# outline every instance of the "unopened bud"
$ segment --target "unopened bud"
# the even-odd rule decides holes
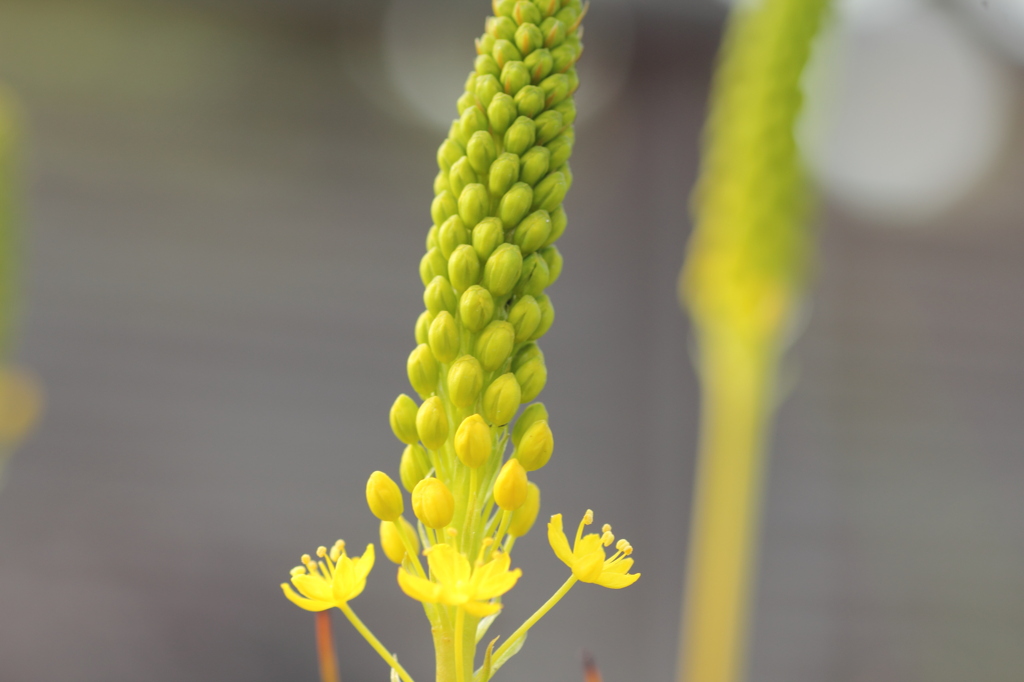
[[[551,17],[561,8],[562,4],[561,0],[533,0],[533,2],[539,9],[542,16],[546,19]]]
[[[495,305],[493,298],[489,291],[479,286],[475,285],[468,288],[462,295],[460,299],[459,309],[460,319],[463,325],[471,332],[477,332],[484,328],[493,318]]]
[[[498,217],[487,217],[475,226],[472,232],[472,246],[481,260],[485,262],[499,245],[504,242],[504,236],[503,225]]]
[[[579,79],[578,74],[575,68],[571,68],[565,73],[569,80],[569,94],[573,94],[578,90],[579,86]]]
[[[435,177],[433,187],[435,196],[443,191],[450,188],[448,182],[448,173],[444,170],[439,170],[438,174]]]
[[[551,73],[553,66],[553,59],[549,50],[542,48],[532,52],[524,58],[524,64],[530,74],[532,83],[537,84]]]
[[[486,288],[496,297],[506,296],[510,292],[519,279],[523,266],[523,259],[519,247],[511,244],[501,244],[491,255],[485,264],[482,285]]]
[[[548,463],[553,452],[554,445],[552,432],[546,420],[538,420],[531,425],[523,435],[516,451],[516,457],[527,471],[534,471],[540,469]]]
[[[579,18],[580,11],[570,3],[566,2],[563,6],[554,16],[561,21],[570,29],[576,25]]]
[[[382,471],[374,471],[369,478],[366,487],[366,496],[368,505],[372,513],[381,520],[393,522],[400,517],[404,509],[402,494],[396,483]]]
[[[501,198],[498,209],[498,216],[506,229],[514,228],[530,210],[533,200],[533,188],[528,184],[521,182],[516,182]]]
[[[448,280],[442,276],[436,276],[427,286],[424,291],[423,300],[425,305],[429,311],[435,315],[444,310],[454,313],[457,303],[457,299],[454,291]]]
[[[546,261],[538,254],[534,253],[524,258],[521,274],[515,289],[515,293],[520,296],[525,295],[539,296],[548,284],[550,275]]]
[[[459,215],[468,229],[472,229],[477,224],[487,215],[490,204],[490,198],[486,187],[478,183],[473,183],[465,187],[459,196],[458,205]]]
[[[423,397],[436,391],[438,375],[438,367],[435,359],[426,343],[421,343],[410,355],[407,362],[407,372],[410,383],[414,390]]]
[[[438,248],[432,248],[421,258],[419,270],[424,286],[428,285],[436,276],[447,276],[447,261]]]
[[[497,15],[498,16],[490,17],[485,21],[485,31],[496,39],[513,40],[518,25],[509,17]]]
[[[440,146],[437,153],[437,161],[440,169],[446,171],[460,158],[464,155],[464,149],[456,142],[450,139],[446,139]]]
[[[544,41],[542,32],[536,24],[528,23],[518,27],[514,35],[514,42],[519,50],[524,56],[528,56],[531,52],[542,47]]]
[[[542,312],[533,296],[524,296],[518,300],[509,312],[508,321],[513,327],[515,331],[515,343],[521,343],[530,339],[540,322]]]
[[[463,355],[451,365],[447,377],[449,398],[456,407],[465,409],[475,404],[483,387],[483,369],[478,359],[472,355]]]
[[[528,485],[527,473],[520,462],[514,458],[507,461],[500,471],[494,483],[493,494],[495,503],[502,509],[506,511],[514,511],[522,507],[526,500]]]
[[[533,146],[536,139],[536,127],[533,120],[524,116],[518,116],[505,133],[504,138],[504,143],[506,151],[520,155]]]
[[[481,415],[475,414],[463,420],[456,432],[454,439],[454,448],[457,456],[464,465],[471,468],[480,467],[488,461],[491,455],[493,446],[491,430]]]
[[[436,395],[425,400],[419,407],[416,418],[416,425],[419,438],[428,450],[438,450],[446,441],[449,431],[449,424],[442,399]]]
[[[495,16],[502,16],[511,17],[516,0],[492,0],[492,9]]]
[[[570,92],[570,78],[565,74],[557,73],[547,77],[540,83],[540,87],[545,93],[545,103],[547,107],[552,107],[557,105],[567,98]]]
[[[562,117],[563,125],[567,126],[572,125],[576,118],[577,111],[575,102],[572,98],[568,98],[551,109],[559,113],[560,113]]]
[[[574,177],[569,163],[566,162],[556,169],[558,172],[562,173],[566,180],[566,184],[567,190],[571,190],[573,183]]]
[[[514,511],[508,531],[511,536],[517,538],[525,536],[532,527],[539,513],[541,501],[539,488],[534,482],[528,482],[526,498],[523,505]]]
[[[390,425],[396,437],[402,442],[408,444],[415,443],[418,439],[415,421],[418,407],[413,399],[405,394],[400,394],[394,402],[390,410],[389,417]]]
[[[523,155],[521,159],[521,180],[530,185],[536,185],[547,173],[549,169],[551,154],[549,150],[542,146],[534,146]]]
[[[469,158],[464,156],[454,163],[449,171],[448,176],[449,183],[448,187],[454,196],[458,197],[466,186],[478,182],[478,177],[476,172],[471,165]]]
[[[475,106],[476,102],[475,94],[471,91],[467,90],[457,99],[456,106],[458,113],[459,111],[460,116],[468,109]],[[465,139],[460,135],[458,139],[462,143]],[[474,87],[475,85],[475,73],[474,75]]]
[[[544,38],[545,47],[550,49],[560,46],[565,39],[566,31],[565,24],[554,17],[548,17],[541,23],[540,28]]]
[[[488,172],[497,155],[495,144],[491,135],[485,131],[478,131],[472,136],[467,144],[467,157],[468,162],[477,173],[484,174]]]
[[[560,46],[551,49],[553,61],[553,72],[557,74],[564,73],[570,69],[577,59],[577,52],[574,46],[564,41]]]
[[[540,24],[543,18],[539,10],[533,3],[526,0],[520,0],[513,6],[512,17],[520,26],[526,23]]]
[[[551,231],[551,217],[544,209],[532,213],[522,220],[516,228],[513,237],[513,243],[519,246],[522,254],[528,255],[539,249],[546,243]]]
[[[522,393],[515,376],[509,372],[493,380],[484,392],[483,405],[483,415],[492,425],[503,426],[509,423],[514,416],[521,402]]]
[[[494,63],[498,74],[488,74],[477,77],[476,97],[481,106],[486,109],[493,100],[495,95],[502,92],[502,87],[498,77],[500,73],[493,59],[489,55],[485,55]]]
[[[535,423],[539,421],[547,421],[549,416],[546,408],[543,403],[533,403],[524,409],[523,413],[517,420],[512,432],[512,441],[514,446],[518,447],[526,431]]]
[[[488,106],[487,113],[492,128],[497,135],[504,135],[518,115],[518,111],[513,97],[503,92],[501,92],[495,95]]]
[[[436,248],[438,245],[437,237],[439,230],[439,226],[435,225],[430,225],[425,242],[425,247],[428,251],[432,248]]]
[[[401,457],[399,470],[400,478],[402,485],[407,491],[411,492],[419,481],[426,477],[431,468],[429,457],[423,447],[417,443],[406,446]]]
[[[524,58],[511,40],[505,39],[496,39],[491,54],[500,68],[504,68],[509,63],[520,61]],[[575,60],[575,52],[573,49],[572,54]]]
[[[551,327],[555,318],[555,312],[549,296],[545,295],[537,296],[537,301],[541,311],[541,321],[537,328],[531,336],[531,340],[535,340],[544,336]]]
[[[537,127],[537,139],[536,143],[539,145],[545,145],[559,135],[565,127],[565,125],[562,114],[555,110],[549,110],[539,115],[535,119],[535,123]]]
[[[481,272],[480,260],[472,246],[468,245],[459,245],[452,254],[448,263],[448,271],[450,280],[456,292],[460,294],[479,281]]]
[[[461,217],[457,215],[453,215],[446,220],[439,228],[438,233],[438,245],[439,253],[444,262],[443,274],[447,275],[447,262],[451,255],[458,246],[469,243],[470,233],[466,227]]]
[[[433,199],[431,206],[431,213],[432,219],[435,225],[440,225],[449,217],[456,214],[458,210],[458,204],[456,199],[450,190],[444,190]]]
[[[549,287],[555,283],[560,276],[563,268],[564,261],[562,256],[556,246],[548,246],[539,250],[540,254],[548,265],[549,273],[549,278],[548,285]]]
[[[556,137],[546,144],[551,153],[551,163],[553,168],[557,168],[566,163],[572,152],[574,143],[574,136],[568,131],[566,131]]]
[[[525,363],[516,371],[514,376],[521,388],[521,400],[525,403],[534,400],[542,391],[546,384],[547,378],[547,369],[542,359],[536,358]]]
[[[494,320],[481,333],[475,347],[475,354],[484,369],[488,371],[494,371],[503,366],[511,353],[515,343],[515,329],[509,322]]]
[[[479,54],[475,60],[474,67],[476,73],[479,78],[489,74],[497,77],[500,73],[500,68],[490,54]],[[478,78],[476,86],[476,93],[479,95],[480,82]]]
[[[439,529],[448,525],[453,518],[455,505],[452,493],[442,481],[434,477],[422,479],[412,493],[412,503],[415,516],[427,527],[433,529]]]
[[[434,316],[428,311],[423,311],[418,318],[415,325],[414,336],[417,344],[421,344],[428,343],[428,338],[429,328],[434,318]]]
[[[487,130],[489,125],[486,114],[478,107],[472,106],[463,111],[460,117],[460,128],[461,138],[467,143],[474,133]]]
[[[435,317],[428,330],[428,343],[432,354],[437,361],[447,364],[453,361],[458,355],[460,342],[458,324],[452,314],[447,311],[441,311]]]
[[[535,187],[532,204],[532,209],[543,209],[551,212],[556,210],[561,204],[568,190],[567,182],[565,176],[559,172],[552,172]]]
[[[560,207],[551,213],[552,225],[552,230],[547,242],[546,246],[554,243],[561,237],[565,230],[567,225],[567,216],[563,207]]]
[[[514,98],[519,115],[528,117],[532,119],[543,111],[545,98],[543,91],[539,87],[532,85],[527,85],[518,91]]]
[[[483,54],[491,54],[495,43],[494,37],[486,33],[475,40],[475,46],[478,55]]]
[[[402,564],[406,555],[406,551],[399,525],[405,530],[406,536],[412,539],[414,551],[419,551],[419,543],[412,525],[401,516],[397,522],[381,521],[380,528],[380,540],[382,549],[389,560],[396,564]]]

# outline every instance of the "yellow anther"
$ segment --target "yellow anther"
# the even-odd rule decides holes
[[[450,537],[455,538],[457,535],[457,529],[453,528],[449,528],[445,531]]]
[[[594,513],[592,510],[588,509],[585,514],[583,518],[583,525],[589,525],[593,523],[594,517]]]
[[[292,568],[290,572],[291,576],[307,574],[306,568],[302,566],[297,566]]]
[[[618,551],[624,551],[624,549],[628,544],[628,542],[623,538],[618,541],[615,546]]]
[[[316,551],[316,555],[319,557],[323,558],[323,557],[327,556],[327,548],[324,546],[319,546]]]
[[[312,562],[312,557],[308,554],[303,554],[300,559],[303,564],[304,565],[308,567]]]
[[[633,553],[633,547],[627,543],[624,549],[623,548],[623,553],[627,556]]]
[[[602,533],[609,533],[613,530],[611,525],[606,523],[602,527]]]
[[[614,535],[609,531],[605,531],[602,535],[601,539],[603,546],[607,547],[611,545],[614,541]]]

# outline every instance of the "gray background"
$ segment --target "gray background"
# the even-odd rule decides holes
[[[387,425],[387,407],[406,386],[404,366],[421,300],[417,273],[441,133],[405,111],[374,69],[383,11],[372,3],[0,0],[0,78],[18,90],[31,120],[30,272],[22,360],[40,374],[48,395],[46,422],[8,467],[0,503],[0,681],[259,681],[316,679],[311,618],[285,601],[277,587],[301,553],[342,536],[356,547],[376,539],[376,523],[362,500],[366,476],[377,467],[396,473],[400,450]],[[1024,667],[1024,468],[1021,419],[1024,402],[1024,197],[1024,135],[1019,121],[1005,161],[979,194],[925,231],[886,231],[824,205],[821,268],[807,331],[790,356],[791,393],[780,414],[768,485],[751,666],[753,682],[1012,682]],[[628,11],[636,32],[625,90],[578,127],[563,276],[552,292],[559,318],[544,343],[551,375],[546,393],[559,448],[539,476],[545,510],[575,518],[589,506],[633,542],[642,581],[622,592],[581,585],[532,634],[522,654],[500,674],[504,680],[577,680],[581,647],[594,651],[608,681],[672,679],[698,409],[685,320],[675,303],[674,284],[689,226],[685,198],[696,174],[698,133],[722,16],[714,5],[645,2]],[[355,608],[420,681],[431,679],[430,641],[422,611],[399,591],[383,556]],[[506,635],[559,585],[566,574],[537,530],[516,546],[515,563],[526,570],[494,631]],[[384,682],[388,671],[340,618],[337,627],[344,679]],[[627,7],[595,4],[581,76],[604,55],[598,38]],[[461,3],[474,18],[460,48],[468,71],[487,3]]]

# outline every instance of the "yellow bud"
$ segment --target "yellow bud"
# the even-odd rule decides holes
[[[388,559],[394,563],[401,565],[406,555],[406,549],[401,537],[400,524],[412,542],[417,552],[419,548],[419,541],[411,524],[403,517],[399,517],[398,522],[381,521],[380,528],[380,541],[383,550]]]
[[[513,358],[511,365],[512,372],[515,372],[527,362],[535,358],[539,358],[543,362],[544,358],[544,354],[536,343],[531,342],[524,345],[518,350]]]
[[[436,450],[442,446],[447,438],[449,430],[449,426],[443,403],[440,397],[434,396],[426,400],[419,408],[416,418],[416,425],[419,438],[427,449]]]
[[[532,482],[528,482],[526,499],[523,505],[514,512],[508,531],[510,535],[517,538],[526,535],[532,527],[538,515],[541,503],[539,487]]]
[[[423,343],[413,350],[407,361],[407,373],[411,386],[422,396],[429,395],[436,390],[438,375],[438,368],[437,363],[427,344]]]
[[[459,311],[461,322],[470,332],[477,332],[484,328],[491,320],[494,314],[495,307],[493,298],[487,290],[479,286],[474,285],[467,289],[460,298]]]
[[[413,399],[404,393],[396,398],[391,408],[389,417],[392,430],[400,441],[407,444],[415,443],[418,439],[415,421],[418,407]]]
[[[518,447],[524,434],[534,423],[540,420],[548,420],[548,411],[543,403],[534,403],[525,408],[522,414],[517,420],[512,432],[511,438],[514,446]]]
[[[514,511],[520,508],[525,502],[527,497],[528,483],[527,473],[519,461],[515,459],[509,459],[501,469],[494,483],[493,496],[496,503],[500,508],[506,511]]]
[[[554,448],[553,435],[546,420],[537,420],[524,433],[519,444],[515,455],[527,471],[534,471],[543,467],[550,459]]]
[[[493,371],[502,367],[510,355],[515,343],[515,328],[508,322],[496,320],[487,325],[478,339],[475,348],[475,354],[484,369],[488,371]]]
[[[492,216],[484,219],[473,228],[471,239],[473,247],[480,259],[485,262],[490,256],[504,241],[504,231],[500,219]]]
[[[378,518],[384,521],[394,521],[401,516],[404,509],[402,494],[397,484],[386,474],[380,471],[374,471],[369,478],[366,487],[367,503],[372,513]]]
[[[521,389],[514,375],[510,373],[506,373],[493,381],[484,393],[483,404],[483,414],[492,425],[501,426],[508,424],[514,416],[521,402]]]
[[[415,515],[426,527],[434,529],[442,528],[450,523],[454,514],[454,497],[446,485],[437,478],[431,477],[423,480],[417,485],[412,494],[412,502]]]
[[[412,492],[418,482],[427,476],[431,467],[429,457],[422,446],[417,443],[407,445],[403,452],[400,462],[399,474],[402,485],[407,491]]]
[[[485,263],[482,281],[482,285],[490,291],[493,295],[498,297],[508,295],[516,285],[522,272],[523,260],[519,247],[512,244],[502,244],[495,249]]]
[[[530,337],[533,341],[540,338],[549,330],[553,323],[555,318],[555,312],[549,296],[545,295],[541,295],[536,298],[541,314],[541,319],[539,325]]]
[[[533,296],[524,296],[513,305],[508,315],[508,322],[515,328],[515,343],[522,343],[528,340],[535,331],[541,320],[541,310]]]
[[[454,439],[454,446],[456,454],[463,464],[471,468],[476,468],[487,462],[492,452],[492,437],[491,430],[481,415],[475,414],[463,420],[456,432]]]
[[[458,325],[452,314],[447,311],[441,311],[434,319],[430,326],[428,333],[428,342],[432,355],[441,363],[449,363],[458,356],[460,339]]]
[[[523,402],[529,402],[535,399],[541,392],[546,384],[547,378],[547,370],[542,358],[534,358],[521,366],[515,373],[515,377],[521,388],[522,393],[521,398]]]
[[[449,260],[447,268],[452,285],[460,295],[471,286],[475,285],[479,281],[481,272],[480,259],[472,246],[465,244],[457,247],[453,252]]]
[[[423,300],[426,307],[432,314],[436,315],[443,311],[454,313],[456,309],[457,301],[455,293],[450,283],[445,277],[439,275],[434,277],[426,287],[423,296]]]
[[[480,362],[473,355],[463,355],[451,365],[447,376],[449,398],[454,405],[464,409],[474,405],[483,387],[484,374]]]
[[[458,199],[458,214],[468,229],[472,229],[477,224],[486,216],[490,205],[490,198],[487,188],[478,183],[470,183],[463,188]],[[475,112],[479,110],[474,107]]]
[[[438,241],[439,255],[444,263],[443,267],[438,266],[438,274],[447,274],[447,262],[451,255],[458,246],[469,243],[470,233],[461,218],[456,215],[446,220],[440,227],[438,231]]]
[[[418,344],[428,343],[428,334],[430,325],[433,321],[434,317],[429,311],[423,311],[418,318],[415,325],[414,336],[417,343]]]

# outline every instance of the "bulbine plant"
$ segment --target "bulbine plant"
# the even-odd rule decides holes
[[[437,154],[438,166],[425,253],[420,264],[425,309],[414,325],[415,346],[407,360],[408,378],[416,397],[400,394],[390,410],[390,426],[405,450],[395,462],[401,487],[384,471],[373,471],[366,485],[367,504],[380,523],[380,545],[386,557],[397,565],[398,588],[422,605],[436,648],[436,682],[486,682],[521,649],[530,629],[580,581],[618,590],[634,583],[632,547],[606,524],[587,534],[596,517],[587,509],[570,540],[560,513],[551,516],[546,528],[551,547],[570,572],[567,581],[501,644],[494,637],[477,653],[521,573],[510,557],[517,539],[529,533],[539,513],[542,493],[532,478],[553,457],[554,441],[547,406],[536,401],[549,376],[538,341],[551,327],[556,313],[546,291],[561,275],[564,259],[555,244],[568,226],[562,203],[574,180],[568,162],[574,144],[575,94],[579,83],[575,65],[583,51],[581,21],[586,11],[579,0],[495,0],[483,34],[476,41],[477,58],[456,106],[459,114]],[[354,557],[341,540],[302,558],[282,587],[286,597],[305,610],[317,612],[321,675],[325,682],[338,679],[327,610],[337,607],[390,667],[392,678],[412,682],[410,674],[357,616],[350,603],[362,592],[376,558],[373,544]],[[402,489],[411,494],[411,519]]]

